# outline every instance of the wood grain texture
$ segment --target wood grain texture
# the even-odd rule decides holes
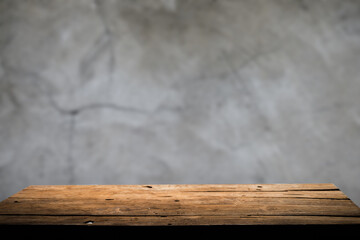
[[[229,225],[272,225],[321,224],[360,224],[360,209],[341,191],[334,184],[201,184],[199,185],[67,185],[30,186],[8,198],[0,203],[0,224],[5,225],[77,225],[124,226],[166,226],[171,225],[178,226]]]

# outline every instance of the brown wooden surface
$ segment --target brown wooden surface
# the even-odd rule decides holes
[[[333,184],[205,184],[201,185],[64,185],[30,186],[8,198],[0,203],[0,225],[91,225],[114,226],[162,226],[175,225],[179,226],[226,225],[255,225],[340,224],[360,224],[360,209],[342,192]]]

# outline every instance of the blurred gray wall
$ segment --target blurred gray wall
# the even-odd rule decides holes
[[[106,0],[102,1],[82,0],[0,0],[0,198],[4,199],[29,185],[38,184],[135,184],[200,183],[334,183],[356,203],[360,202],[360,1],[334,0],[217,0]]]

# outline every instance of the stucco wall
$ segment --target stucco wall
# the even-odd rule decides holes
[[[3,199],[29,185],[38,184],[145,184],[168,183],[302,183],[331,182],[338,186],[359,205],[360,197],[360,1],[334,0],[325,1],[247,0],[195,0],[122,0],[118,1],[62,0],[42,1],[0,0],[0,198]]]

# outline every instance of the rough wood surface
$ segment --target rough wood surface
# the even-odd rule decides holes
[[[30,186],[8,198],[0,203],[0,225],[79,225],[160,226],[175,225],[179,226],[222,225],[276,225],[313,224],[360,224],[360,209],[341,191],[333,184],[204,184],[200,185],[68,185]]]

